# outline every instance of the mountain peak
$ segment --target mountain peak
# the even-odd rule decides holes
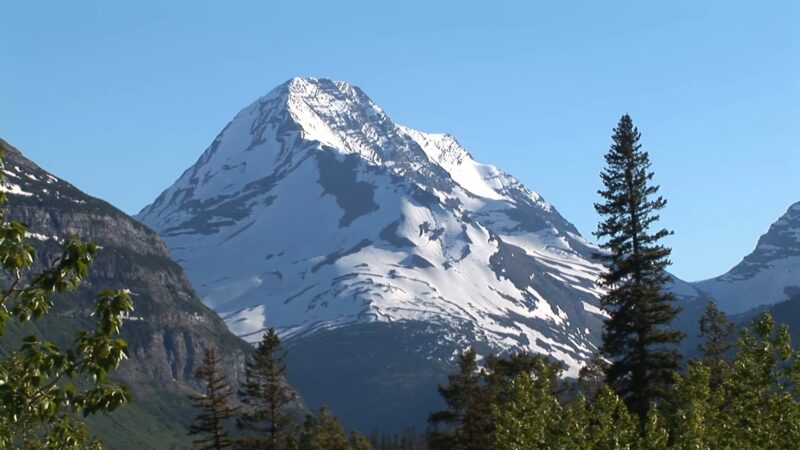
[[[316,108],[329,108],[333,106],[374,105],[371,101],[359,88],[344,81],[333,80],[325,78],[303,77],[294,77],[274,89],[266,97],[279,93],[286,98],[287,103],[290,107],[297,102],[305,103]]]
[[[333,80],[326,78],[304,77],[294,77],[276,87],[265,96],[258,100],[254,104],[262,103],[278,98],[291,110],[297,114],[296,118],[299,122],[303,121],[303,112],[310,109],[317,113],[323,113],[330,118],[330,112],[353,113],[352,109],[361,110],[373,110],[375,115],[384,114],[381,108],[376,105],[360,88],[345,81]]]
[[[296,355],[310,355],[335,342],[340,350],[369,359],[349,367],[369,367],[356,376],[325,369],[325,358],[308,357],[306,375],[329,377],[325,385],[368,386],[357,378],[366,374],[382,380],[384,370],[396,371],[383,357],[408,358],[414,373],[410,386],[422,386],[422,372],[440,380],[441,368],[468,345],[483,353],[523,351],[547,353],[565,363],[568,375],[575,376],[599,343],[604,313],[598,308],[600,291],[594,282],[603,267],[591,257],[597,250],[547,202],[510,175],[489,164],[480,164],[451,135],[426,133],[396,124],[356,86],[326,79],[293,78],[242,110],[222,131],[196,163],[137,217],[164,237],[173,255],[186,269],[205,303],[221,314],[234,334],[256,341],[266,327],[275,328]],[[388,393],[403,405],[425,395],[405,391]],[[314,398],[305,388],[323,383],[293,378],[307,398]],[[376,411],[355,407],[368,420]],[[426,385],[435,396],[436,380]]]
[[[184,264],[206,303],[225,316],[230,328],[240,335],[256,339],[265,326],[274,327],[288,338],[355,323],[418,321],[455,329],[465,323],[476,330],[472,337],[493,348],[507,348],[502,342],[529,350],[557,352],[573,374],[592,350],[602,319],[596,307],[598,291],[593,282],[601,266],[590,258],[595,249],[553,207],[513,177],[491,165],[478,163],[451,135],[426,133],[396,124],[358,88],[344,82],[312,78],[293,78],[242,110],[217,137],[199,160],[137,217],[162,234],[178,261]]]
[[[759,239],[754,250],[728,272],[718,277],[696,283],[699,288],[717,298],[723,308],[730,313],[739,313],[763,304],[772,304],[789,298],[800,291],[800,274],[796,269],[800,264],[800,201],[790,206],[784,214],[775,221]]]
[[[224,128],[194,166],[188,169],[178,181],[139,213],[139,217],[154,226],[153,220],[166,214],[165,205],[178,203],[187,216],[170,215],[170,222],[188,223],[186,218],[203,205],[222,202],[243,192],[254,192],[274,183],[309,158],[317,158],[318,152],[332,152],[340,158],[352,155],[367,164],[391,173],[444,201],[464,202],[459,196],[476,197],[527,205],[542,212],[549,218],[541,221],[539,212],[528,219],[524,227],[542,228],[550,224],[580,239],[578,231],[538,194],[528,189],[513,177],[490,165],[478,163],[451,135],[427,133],[396,124],[359,88],[346,82],[314,77],[295,77],[278,86],[242,110]],[[157,229],[181,233],[182,227],[162,222]]]
[[[397,135],[397,130],[395,126],[380,107],[358,88],[346,82],[312,78],[292,78],[286,85],[288,112],[302,131],[304,138],[317,141],[324,145],[349,153],[357,153],[371,162],[380,163],[393,159],[394,155],[390,155],[385,151],[387,142]]]
[[[358,88],[345,81],[337,80],[333,80],[328,78],[302,77],[297,76],[290,79],[277,88],[285,87],[290,94],[297,95],[305,95],[311,92],[320,91],[331,91],[348,92],[361,91]]]
[[[772,267],[776,261],[800,256],[800,201],[789,207],[786,212],[773,223],[765,234],[760,237],[754,251],[745,257],[742,262],[732,269],[725,277],[729,279],[744,279],[755,275],[760,271]]]

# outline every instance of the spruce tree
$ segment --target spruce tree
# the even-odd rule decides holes
[[[577,381],[577,390],[589,399],[593,399],[599,390],[605,383],[605,374],[608,364],[606,360],[599,354],[594,354],[592,357],[580,371]]]
[[[592,450],[588,445],[588,423],[589,419],[586,400],[583,394],[579,392],[574,398],[562,405],[562,413],[559,422],[559,432],[554,434],[551,444],[551,448],[577,450]]]
[[[509,381],[520,375],[537,377],[543,373],[550,374],[546,377],[550,384],[548,389],[555,398],[565,394],[569,387],[559,376],[564,368],[564,364],[545,355],[520,352],[501,357],[489,354],[486,358],[486,367],[481,376],[486,380],[486,390],[490,401],[495,401]]]
[[[478,369],[476,352],[470,348],[459,357],[459,371],[449,377],[449,382],[447,386],[439,386],[439,392],[447,404],[447,409],[432,413],[428,420],[433,428],[430,435],[430,447],[435,450],[483,450],[491,447],[493,430],[490,398],[486,394],[482,378],[482,374]]]
[[[718,448],[797,448],[800,441],[800,366],[800,352],[792,346],[788,327],[778,325],[768,313],[764,313],[743,331],[737,343],[737,351],[731,362],[731,368],[719,390],[723,396],[720,422],[714,445]]]
[[[285,381],[285,362],[286,353],[282,350],[280,338],[273,328],[263,334],[262,341],[257,345],[255,353],[247,363],[245,369],[245,379],[240,388],[239,395],[245,407],[243,413],[237,421],[237,425],[242,429],[256,432],[255,436],[244,439],[242,445],[277,450],[285,447],[285,442],[294,430],[294,420],[287,408],[295,399],[295,395]]]
[[[733,339],[734,325],[728,318],[726,314],[718,308],[714,301],[709,301],[704,312],[699,321],[700,331],[700,336],[704,341],[698,346],[702,353],[702,360],[707,365],[710,370],[710,385],[713,391],[722,383],[726,364],[725,361],[725,354],[733,348],[732,337]]]
[[[648,416],[647,421],[644,427],[644,431],[640,437],[638,445],[634,448],[638,450],[667,450],[669,447],[669,431],[666,425],[666,421],[660,413],[657,407],[652,407],[648,412]],[[704,448],[702,447],[687,447],[690,448]]]
[[[726,433],[719,426],[719,413],[728,407],[723,407],[724,401],[723,392],[713,392],[710,388],[710,372],[708,366],[701,361],[693,360],[688,363],[684,373],[676,375],[676,380],[673,386],[673,396],[670,402],[671,422],[670,430],[671,440],[676,448],[688,448],[703,449],[712,448],[717,445],[721,448],[738,448],[722,445],[722,436],[714,434],[718,432]]]
[[[337,418],[331,414],[330,410],[326,407],[322,405],[317,416],[308,415],[303,426],[303,430],[299,440],[299,448],[306,450],[350,450],[347,434]]]
[[[417,432],[415,427],[412,427],[405,430],[403,437],[401,441],[401,448],[404,450],[428,450],[426,436],[423,434],[421,435]]]
[[[193,396],[194,406],[203,411],[195,417],[195,423],[190,426],[190,435],[202,435],[199,439],[194,440],[195,448],[202,449],[219,449],[231,447],[235,442],[229,438],[229,431],[225,425],[226,421],[235,415],[238,409],[232,406],[231,401],[233,391],[219,368],[220,361],[215,349],[209,348],[205,352],[201,365],[197,368],[195,376],[203,382],[204,390],[203,395]]]
[[[605,156],[606,166],[601,175],[604,188],[598,192],[605,202],[594,205],[602,219],[594,235],[606,241],[600,245],[606,251],[598,255],[608,266],[599,283],[606,290],[601,300],[608,314],[602,338],[602,351],[610,361],[606,374],[607,381],[639,417],[641,432],[646,422],[650,403],[664,398],[681,358],[675,349],[683,334],[669,329],[669,325],[679,310],[673,306],[674,296],[662,288],[671,279],[664,269],[670,264],[669,257],[671,250],[659,242],[672,233],[664,228],[653,232],[649,231],[659,218],[658,211],[665,207],[667,201],[657,194],[659,186],[652,184],[653,175],[648,153],[641,149],[639,132],[634,126],[630,117],[626,114],[620,120],[614,131],[612,146]]]
[[[495,433],[493,448],[500,450],[551,448],[559,435],[563,432],[563,423],[560,421],[563,409],[558,399],[553,395],[551,387],[558,374],[543,364],[535,370],[535,374],[520,373],[505,383],[502,394],[493,406]]]
[[[586,434],[588,442],[586,447],[595,450],[609,450],[630,449],[634,447],[634,443],[638,440],[636,421],[630,414],[628,409],[622,399],[612,392],[608,386],[603,386],[588,406],[587,411],[588,421]]]
[[[355,431],[351,431],[350,436],[350,448],[353,450],[374,450],[374,447],[368,438],[364,435]]]

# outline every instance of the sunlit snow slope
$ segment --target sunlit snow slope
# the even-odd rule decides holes
[[[590,257],[595,250],[553,207],[514,178],[491,165],[478,163],[451,135],[421,132],[396,124],[358,88],[340,81],[295,77],[239,112],[192,167],[138,215],[138,219],[161,233],[175,257],[186,269],[207,304],[223,315],[233,332],[255,341],[265,327],[275,327],[289,340],[352,324],[418,322],[432,326],[441,344],[457,349],[478,343],[494,351],[523,350],[547,353],[567,364],[569,374],[573,376],[598,343],[601,318],[594,281],[602,267]]]

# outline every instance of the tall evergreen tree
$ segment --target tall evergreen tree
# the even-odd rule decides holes
[[[702,353],[702,360],[708,367],[710,371],[710,385],[713,391],[722,383],[724,375],[725,364],[725,354],[734,347],[732,342],[734,329],[734,324],[728,319],[726,314],[718,308],[714,301],[709,301],[704,312],[699,321],[700,331],[700,336],[704,341],[698,346]]]
[[[197,449],[220,449],[232,447],[234,442],[229,436],[229,431],[225,424],[227,420],[235,415],[238,409],[231,405],[232,389],[219,368],[220,361],[215,349],[209,348],[205,352],[201,365],[197,368],[195,376],[204,383],[204,395],[193,396],[194,406],[203,411],[195,417],[195,423],[190,426],[190,435],[201,435],[199,439],[193,441]]]
[[[665,207],[666,201],[662,196],[655,197],[660,187],[652,184],[653,175],[648,153],[641,150],[639,130],[634,126],[630,116],[626,114],[620,120],[614,131],[612,146],[605,156],[606,166],[601,175],[604,188],[598,192],[605,202],[594,205],[602,219],[594,236],[607,240],[600,246],[606,251],[598,256],[607,264],[607,271],[602,275],[600,284],[606,290],[601,300],[603,307],[609,314],[603,334],[602,350],[610,362],[606,372],[606,379],[640,419],[640,430],[644,429],[650,403],[664,398],[680,361],[675,345],[682,339],[682,333],[667,328],[679,310],[673,306],[674,296],[662,288],[671,279],[664,269],[670,264],[669,257],[671,250],[659,242],[672,233],[664,228],[651,233],[651,228],[659,218],[658,211]]]
[[[240,388],[239,395],[246,408],[236,423],[242,429],[256,432],[255,436],[245,439],[245,446],[253,446],[275,450],[284,448],[286,440],[295,429],[294,419],[287,407],[295,400],[295,395],[285,380],[285,362],[286,352],[281,349],[281,341],[274,329],[269,329],[258,344],[254,355],[247,363],[245,369],[245,379]]]

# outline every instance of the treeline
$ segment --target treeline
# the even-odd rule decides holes
[[[426,433],[418,433],[414,426],[399,434],[388,434],[375,432],[370,436],[370,440],[375,450],[428,450],[428,439]]]
[[[238,392],[234,391],[220,369],[218,355],[214,349],[207,349],[202,362],[196,372],[196,377],[202,382],[203,390],[199,395],[191,395],[198,412],[190,429],[190,434],[196,436],[193,442],[196,449],[222,449],[227,448],[246,449],[295,450],[428,450],[427,436],[416,432],[413,428],[399,435],[374,433],[369,437],[355,431],[347,433],[339,421],[325,405],[313,414],[301,415],[301,407],[295,393],[286,381],[285,351],[281,347],[281,341],[274,329],[265,332],[254,353],[245,366],[245,375]]]
[[[355,431],[347,433],[339,421],[327,407],[323,406],[316,413],[301,415],[302,408],[295,393],[286,381],[285,351],[281,348],[281,341],[275,330],[271,329],[264,333],[253,355],[246,364],[244,380],[235,393],[222,372],[218,355],[214,349],[206,349],[202,363],[195,373],[203,386],[202,393],[192,395],[194,405],[199,412],[190,428],[190,434],[195,436],[193,442],[196,449],[223,449],[228,448],[243,449],[298,450],[428,450],[426,434],[418,434],[413,428],[400,435],[374,433],[369,437]]]
[[[563,364],[544,355],[519,353],[501,357],[490,355],[479,364],[476,352],[470,349],[459,356],[458,369],[439,390],[448,407],[429,416],[430,428],[421,434],[412,429],[399,435],[347,433],[333,414],[324,406],[315,414],[298,418],[294,394],[283,378],[285,368],[279,340],[273,330],[265,334],[247,368],[248,373],[240,391],[241,407],[233,406],[234,393],[220,374],[216,354],[210,349],[197,373],[207,387],[205,395],[194,398],[201,411],[191,432],[197,434],[196,448],[381,450],[666,449],[753,449],[796,448],[800,439],[800,361],[797,349],[792,347],[788,327],[780,326],[766,313],[740,332],[738,340],[734,334],[734,324],[710,301],[699,321],[701,341],[698,355],[675,372],[673,381],[658,401],[651,402],[643,421],[607,380],[608,361],[599,357],[583,369],[578,380],[561,378]]]
[[[779,327],[767,313],[741,332],[736,345],[731,344],[733,326],[711,303],[703,317],[705,331],[702,356],[689,361],[683,369],[675,373],[673,382],[660,400],[651,402],[644,422],[602,375],[608,366],[602,363],[584,368],[577,383],[560,379],[561,365],[541,355],[513,355],[508,359],[491,361],[484,367],[478,367],[475,352],[467,351],[459,358],[459,369],[440,390],[448,405],[446,410],[431,415],[431,421],[438,426],[430,436],[430,448],[443,450],[614,449],[786,449],[800,447],[800,366],[797,349],[792,348],[787,327]]]
[[[203,382],[204,389],[201,395],[193,396],[195,407],[200,411],[190,429],[190,434],[195,435],[195,449],[221,449],[226,448],[249,449],[322,450],[374,450],[372,443],[366,436],[356,432],[347,434],[337,418],[324,406],[316,413],[300,417],[301,407],[294,392],[286,382],[285,352],[281,348],[281,342],[276,332],[271,329],[264,333],[253,355],[246,364],[244,378],[239,390],[235,394],[219,368],[219,359],[214,349],[206,350],[204,358],[196,373],[197,378]],[[236,395],[240,401],[238,405],[233,402]]]

